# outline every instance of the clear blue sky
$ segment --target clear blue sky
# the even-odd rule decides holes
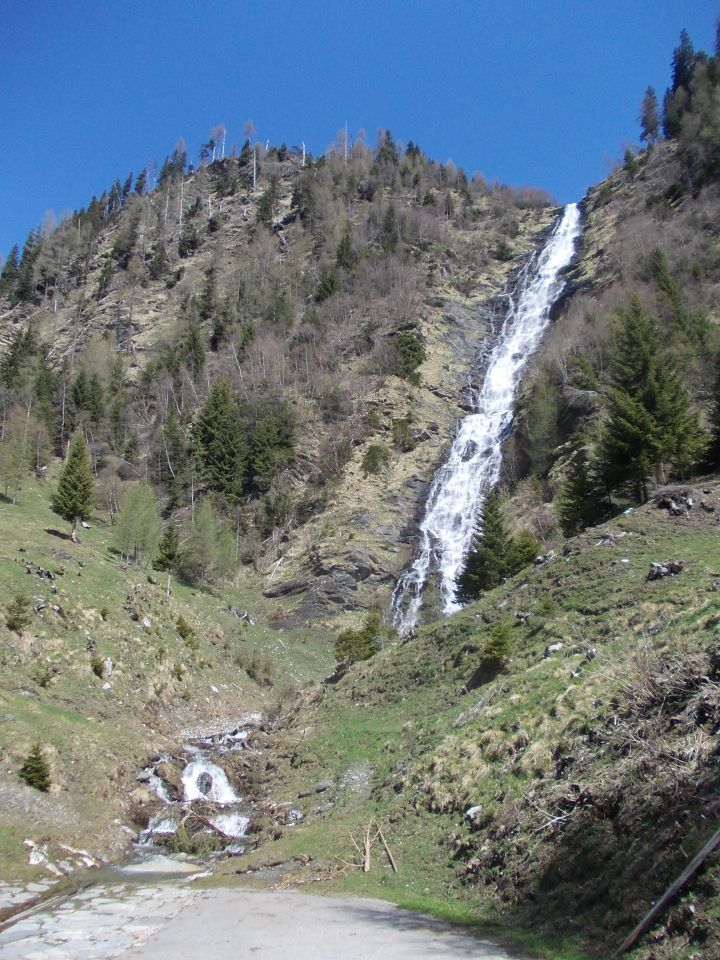
[[[0,86],[3,149],[0,153],[0,253],[4,254],[52,209],[57,213],[81,207],[115,180],[142,169],[152,157],[160,162],[183,135],[192,161],[213,125],[225,123],[230,141],[242,142],[245,122],[252,117],[260,138],[293,144],[304,140],[313,154],[323,152],[347,120],[351,137],[364,127],[372,144],[378,126],[389,128],[397,140],[414,140],[431,156],[509,183],[542,186],[562,201],[576,199],[607,172],[608,159],[622,156],[625,143],[638,139],[638,106],[649,82],[661,96],[669,81],[671,54],[684,26],[697,49],[713,50],[718,4],[713,0],[318,0],[124,0],[27,0],[3,5]]]

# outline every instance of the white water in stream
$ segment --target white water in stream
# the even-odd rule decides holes
[[[560,273],[571,261],[581,228],[578,206],[570,203],[538,258],[531,260],[521,275],[490,359],[483,385],[476,398],[474,412],[463,419],[447,460],[435,474],[420,529],[419,556],[399,580],[392,598],[393,621],[400,633],[405,633],[417,623],[423,600],[423,592],[431,572],[437,572],[443,612],[449,614],[461,609],[456,594],[457,580],[462,571],[477,525],[477,515],[486,494],[498,481],[502,456],[502,444],[511,426],[515,396],[528,360],[536,348],[549,321],[551,309],[565,285]]]

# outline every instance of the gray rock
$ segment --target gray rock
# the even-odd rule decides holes
[[[279,583],[263,590],[263,596],[270,599],[302,593],[308,590],[310,583],[307,579],[296,579]]]

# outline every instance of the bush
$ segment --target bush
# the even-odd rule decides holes
[[[483,647],[482,656],[483,662],[489,666],[493,666],[499,669],[507,662],[511,651],[512,639],[512,627],[509,620],[505,619],[497,622],[491,627],[488,637]]]
[[[25,593],[19,591],[10,601],[7,605],[6,612],[6,627],[19,635],[22,634],[23,630],[31,621],[30,607],[30,601]]]
[[[389,464],[390,452],[384,444],[371,444],[365,454],[361,464],[361,468],[365,476],[370,474],[376,475]]]
[[[410,452],[417,446],[417,442],[411,431],[411,423],[409,418],[403,418],[392,422],[391,432],[394,446],[402,452]]]
[[[376,654],[380,648],[382,631],[380,613],[374,609],[368,613],[363,627],[359,630],[347,629],[341,632],[336,639],[335,648],[336,659],[340,663],[348,665],[355,662],[366,660]]]
[[[48,792],[51,785],[50,765],[40,744],[35,743],[19,771],[20,778],[28,785],[43,792]]]
[[[426,352],[424,344],[418,333],[411,331],[404,331],[393,335],[392,340],[394,367],[393,371],[396,375],[413,383],[417,383],[416,369],[426,360]]]

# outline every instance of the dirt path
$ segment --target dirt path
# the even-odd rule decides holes
[[[29,915],[0,934],[0,953],[4,960],[191,960],[210,955],[215,960],[339,960],[510,960],[512,955],[501,947],[460,932],[435,919],[400,909],[381,900],[327,897],[290,892],[245,891],[234,889],[196,890],[179,881],[151,886],[95,888],[55,908]]]

